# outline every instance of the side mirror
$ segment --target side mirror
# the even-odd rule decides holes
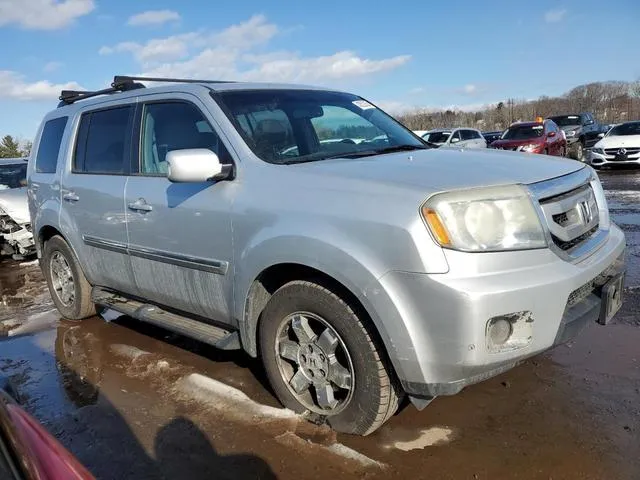
[[[453,137],[455,138],[452,138],[450,143],[458,143],[460,140],[461,139],[457,137]]]
[[[600,138],[604,138],[605,135],[606,134],[602,132],[598,134],[597,137]]]
[[[184,149],[182,150],[174,150],[167,153],[166,158],[168,165],[167,177],[171,182],[180,183],[198,183],[227,178],[230,172],[230,166],[221,164],[217,154],[208,149]]]
[[[556,135],[557,134],[553,131],[549,132],[548,132],[547,136],[551,138],[555,137]]]

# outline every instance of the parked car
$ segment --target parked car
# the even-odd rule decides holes
[[[605,134],[601,134],[600,139],[589,152],[589,159],[590,163],[594,168],[598,169],[604,166],[640,165],[640,121],[621,123],[615,126]]]
[[[489,132],[482,132],[482,135],[486,141],[488,146],[493,142],[497,140],[502,136],[503,132],[501,131],[493,131]]]
[[[0,159],[0,256],[11,256],[15,259],[22,259],[27,256],[35,254],[35,246],[32,233],[28,207],[26,182],[27,164],[26,159],[20,158],[16,159]]]
[[[569,156],[577,160],[582,161],[586,161],[586,149],[591,148],[598,140],[598,135],[604,132],[605,127],[598,123],[594,116],[590,113],[582,113],[578,114],[561,115],[549,117],[553,121],[565,132],[567,142]]]
[[[34,143],[35,160],[28,170],[30,207],[41,265],[55,305],[64,317],[79,320],[94,314],[96,303],[224,349],[244,349],[250,356],[260,356],[275,394],[286,407],[327,422],[337,430],[366,436],[392,416],[404,394],[420,409],[437,396],[455,394],[466,386],[497,375],[526,358],[572,338],[589,322],[607,323],[621,306],[625,243],[623,232],[610,221],[603,189],[593,169],[581,163],[543,157],[532,163],[529,155],[485,150],[431,149],[390,116],[357,95],[304,86],[171,80],[165,86],[144,88],[139,77],[115,77],[112,89],[86,93],[64,92],[60,106],[45,116]],[[385,146],[370,142],[323,145],[318,142],[318,125],[367,126],[388,138]],[[299,156],[283,156],[279,153],[296,144]]]
[[[413,133],[419,137],[423,138],[422,137],[426,134],[429,133],[429,130],[413,130]]]
[[[559,156],[566,156],[567,150],[567,144],[566,140],[557,126],[552,120],[545,120],[540,122],[521,122],[511,125],[504,133],[500,139],[495,141],[491,144],[490,148]]]
[[[61,445],[31,416],[10,396],[7,388],[8,382],[0,377],[0,478],[20,480],[24,479],[61,480],[90,480],[94,478],[78,461],[78,460]]]
[[[456,128],[452,129],[433,129],[421,137],[430,145],[439,148],[487,148],[487,143],[479,130],[467,128]]]

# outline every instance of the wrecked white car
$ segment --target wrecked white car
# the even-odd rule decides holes
[[[0,256],[10,255],[17,261],[35,253],[35,246],[31,229],[27,197],[26,181],[27,159],[17,158],[19,159],[0,159]]]

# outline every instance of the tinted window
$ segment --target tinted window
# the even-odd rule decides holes
[[[471,130],[461,130],[461,136],[462,140],[473,140],[480,137],[478,135],[475,131]]]
[[[580,116],[576,115],[564,115],[562,116],[558,116],[550,117],[550,119],[556,123],[559,127],[566,126],[576,126],[580,125]]]
[[[215,132],[200,110],[192,104],[180,102],[146,104],[144,108],[139,173],[148,174],[166,175],[168,167],[166,156],[169,151],[176,150],[202,148],[211,150],[218,155],[222,163],[229,163],[230,159],[224,146]]]
[[[74,164],[74,171],[97,174],[122,174],[127,173],[130,156],[132,117],[134,109],[133,105],[83,114],[81,121],[79,131]]]
[[[631,123],[626,123],[613,127],[607,136],[623,136],[636,135],[640,135],[640,122],[629,122]]]
[[[504,134],[502,139],[520,140],[540,137],[543,135],[544,129],[543,125],[528,125],[514,126],[509,128]]]
[[[43,129],[38,148],[35,164],[35,171],[41,173],[55,173],[63,134],[66,126],[68,117],[60,117],[46,122]]]
[[[440,144],[445,143],[448,139],[451,134],[451,132],[447,131],[443,131],[439,132],[433,132],[423,136],[428,142]]]

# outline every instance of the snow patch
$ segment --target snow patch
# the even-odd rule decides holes
[[[28,316],[25,321],[17,321],[16,328],[7,331],[7,336],[15,336],[33,333],[55,326],[59,320],[59,315],[56,309],[45,311]]]
[[[180,379],[175,387],[182,393],[194,398],[199,401],[205,402],[215,409],[239,419],[250,421],[258,417],[274,419],[293,419],[298,420],[299,416],[292,411],[287,409],[271,407],[254,401],[243,392],[235,388],[216,380],[197,373],[193,373]]]
[[[143,355],[148,355],[151,353],[129,345],[121,344],[112,344],[109,348],[112,353],[118,356],[126,358],[130,360],[134,360],[138,358]]]
[[[422,449],[429,446],[440,446],[448,443],[453,440],[453,430],[447,427],[432,427],[421,431],[416,439],[409,441],[397,441],[392,444],[392,447],[404,451],[409,451],[418,449]]]
[[[324,448],[330,451],[345,458],[353,460],[365,467],[375,467],[382,468],[386,467],[386,465],[371,458],[355,450],[340,443],[336,443]]]

